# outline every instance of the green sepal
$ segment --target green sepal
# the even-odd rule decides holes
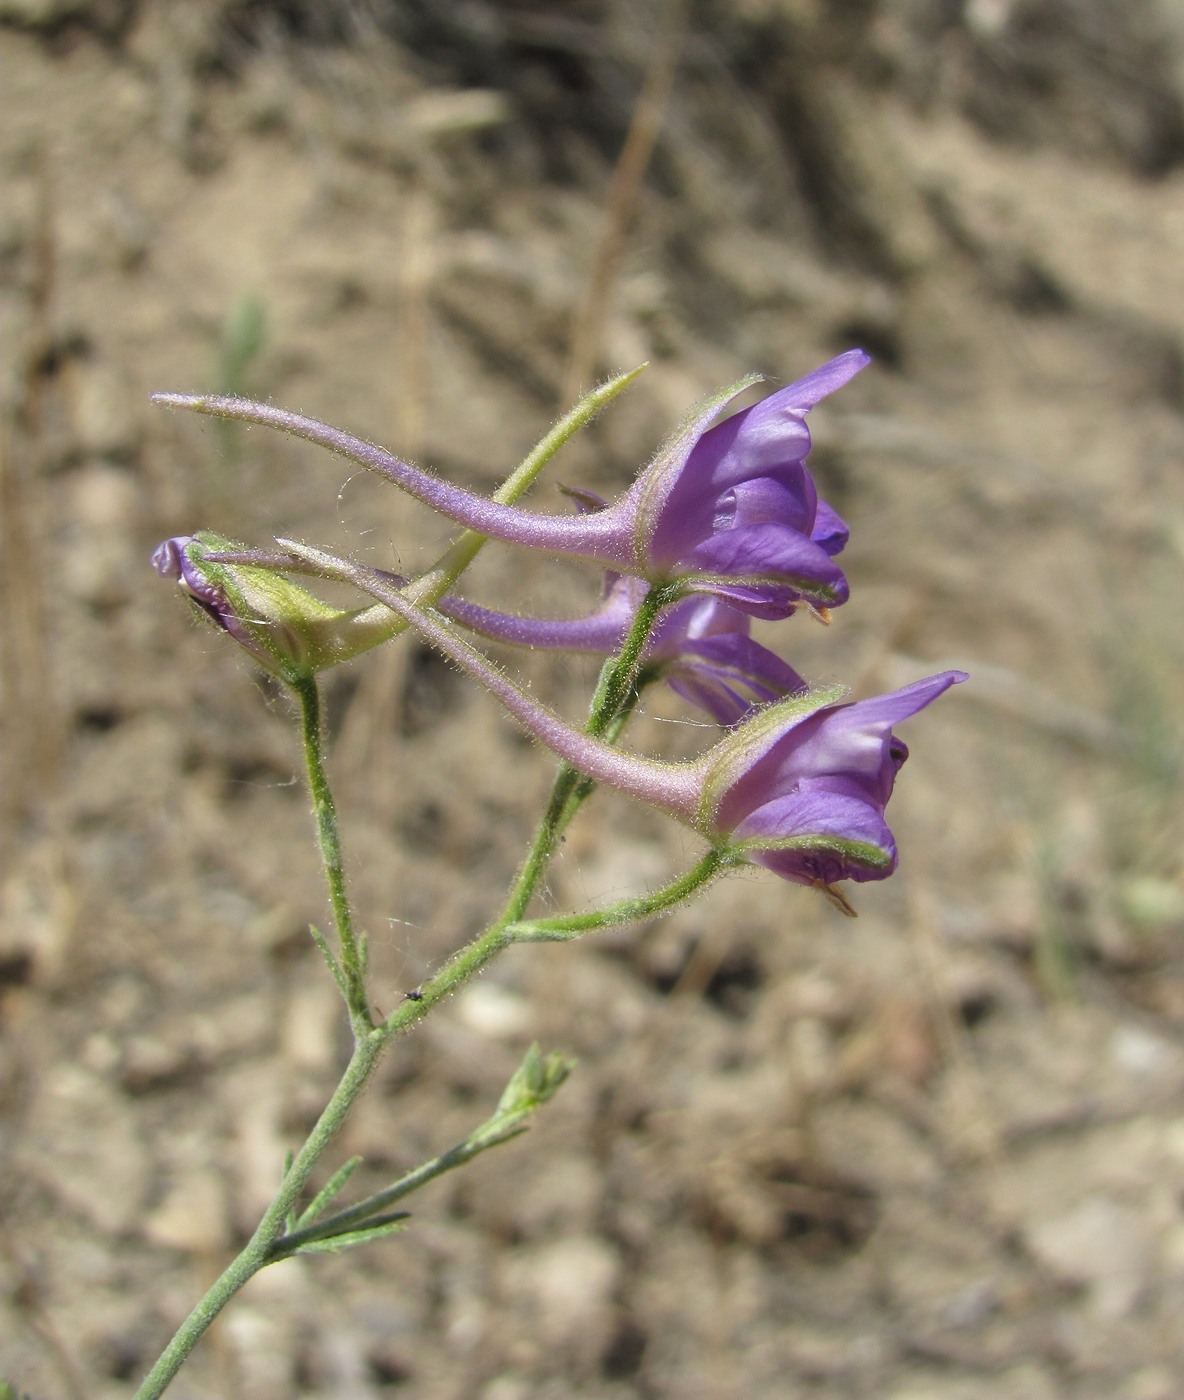
[[[400,620],[388,610],[370,607],[348,610],[336,609],[274,570],[250,565],[217,563],[204,558],[205,552],[233,552],[245,549],[240,543],[207,531],[200,531],[193,537],[200,549],[189,546],[186,557],[223,595],[247,638],[243,643],[256,659],[289,683],[350,659],[392,638],[401,628]]]
[[[713,760],[706,774],[695,825],[710,838],[718,836],[714,829],[715,816],[723,796],[772,744],[782,737],[789,728],[825,708],[838,703],[848,694],[848,687],[836,685],[793,694],[763,708],[737,728],[727,733],[715,746]]]
[[[749,850],[772,851],[799,850],[824,851],[840,856],[847,862],[874,870],[884,870],[890,868],[892,861],[891,853],[872,843],[849,839],[827,834],[814,834],[807,833],[781,838],[755,838],[730,843],[729,850],[741,854]]]

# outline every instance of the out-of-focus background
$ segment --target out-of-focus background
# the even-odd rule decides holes
[[[1184,890],[1182,879],[1184,424],[1184,13],[1176,0],[750,0],[653,3],[378,0],[0,0],[3,756],[0,911],[0,1371],[38,1400],[123,1397],[252,1224],[343,1064],[346,1028],[306,927],[326,917],[288,707],[146,564],[161,537],[206,526],[259,543],[288,532],[403,570],[428,562],[448,532],[393,490],[304,443],[149,408],[152,389],[242,391],[321,416],[487,491],[597,376],[649,360],[648,371],[554,467],[534,500],[564,510],[557,482],[618,492],[695,399],[752,368],[784,383],[857,343],[876,363],[813,416],[819,484],[851,524],[851,599],[827,630],[802,617],[761,633],[813,681],[846,680],[864,695],[958,664],[974,677],[904,731],[913,751],[891,811],[904,860],[890,883],[857,889],[858,921],[763,873],[732,879],[667,921],[570,946],[517,950],[394,1051],[341,1142],[372,1189],[480,1122],[530,1041],[578,1055],[578,1071],[530,1135],[417,1198],[411,1232],[362,1254],[289,1263],[258,1279],[192,1359],[178,1397],[667,1400],[1174,1400],[1184,1391]],[[406,639],[329,679],[333,758],[354,889],[388,1009],[490,915],[518,858],[552,771],[479,691]],[[656,816],[598,797],[571,834],[548,894],[558,908],[646,887],[685,866],[697,845]],[[490,547],[465,583],[482,602],[574,615],[597,593],[591,573]],[[578,718],[595,674],[585,661],[516,658],[528,684]],[[709,738],[670,697],[652,696],[634,742],[673,753]]]

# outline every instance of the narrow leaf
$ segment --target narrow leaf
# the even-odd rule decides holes
[[[337,1196],[363,1160],[361,1156],[354,1156],[347,1160],[330,1178],[289,1229],[306,1227],[316,1221]]]
[[[398,1233],[406,1229],[410,1214],[404,1212],[381,1219],[381,1223],[339,1235],[312,1240],[298,1247],[293,1253],[300,1254],[334,1253]]]

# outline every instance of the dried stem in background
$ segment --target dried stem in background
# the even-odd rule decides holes
[[[27,813],[51,782],[58,767],[60,735],[50,678],[37,491],[45,430],[45,381],[52,340],[51,311],[56,265],[52,194],[47,161],[43,154],[29,288],[29,325],[17,383],[18,401],[0,415],[0,705],[8,755],[2,788],[5,816],[12,819]]]
[[[562,407],[574,402],[595,374],[601,343],[607,301],[646,170],[652,155],[673,81],[684,30],[683,0],[667,0],[627,136],[614,170],[607,197],[599,240],[583,297],[574,317],[569,355],[562,388]]]

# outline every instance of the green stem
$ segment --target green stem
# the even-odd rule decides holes
[[[434,1179],[468,1162],[485,1151],[527,1131],[526,1115],[520,1115],[517,1121],[496,1131],[491,1130],[496,1118],[447,1151],[413,1169],[390,1186],[347,1208],[290,1232],[278,1242],[279,1257],[286,1257],[297,1252],[305,1243],[346,1233],[351,1226],[361,1226]]]
[[[315,675],[310,673],[293,679],[291,683],[299,701],[304,753],[316,825],[318,844],[325,874],[338,941],[347,1001],[356,1036],[372,1027],[365,984],[366,954],[364,942],[355,934],[346,887],[341,845],[335,803],[324,766],[319,690]]]
[[[344,1120],[375,1065],[388,1037],[378,1028],[361,1038],[329,1103],[285,1175],[280,1189],[249,1242],[194,1308],[137,1391],[134,1400],[154,1400],[162,1394],[206,1330],[229,1301],[257,1272],[271,1262],[271,1249],[284,1230],[289,1211],[293,1209],[315,1165]]]
[[[690,871],[662,888],[647,895],[633,897],[595,911],[511,923],[506,931],[513,942],[567,941],[576,938],[582,933],[618,924],[649,918],[668,911],[697,892],[724,870],[737,863],[735,851],[712,847]]]
[[[623,711],[635,702],[637,682],[642,666],[644,651],[662,611],[683,596],[678,584],[664,584],[650,587],[642,601],[619,652],[602,673],[585,731],[595,737],[602,737]]]

